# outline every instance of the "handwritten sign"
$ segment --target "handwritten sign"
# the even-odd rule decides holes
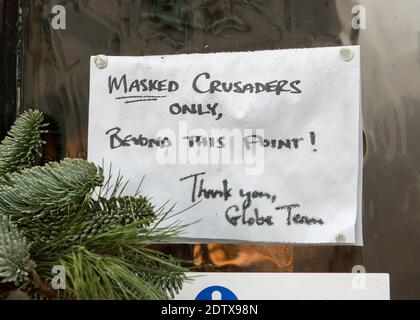
[[[359,46],[270,51],[137,57],[102,57],[101,63],[93,56],[91,62],[88,159],[98,164],[109,163],[131,181],[126,193],[134,192],[143,176],[142,192],[158,207],[168,201],[176,202],[179,210],[196,205],[175,218],[186,224],[197,222],[186,229],[181,242],[238,241],[300,243],[319,243],[362,244],[361,231],[361,177],[362,167],[360,73],[360,59]]]

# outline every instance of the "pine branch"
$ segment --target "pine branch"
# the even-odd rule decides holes
[[[90,199],[77,211],[67,211],[61,213],[61,217],[49,222],[48,232],[50,232],[47,243],[42,243],[42,247],[38,249],[38,254],[52,256],[50,252],[60,252],[74,245],[83,245],[90,242],[98,235],[107,234],[108,237],[112,237],[112,233],[106,233],[113,230],[120,231],[122,227],[128,226],[127,230],[122,231],[127,235],[131,233],[135,235],[150,229],[149,227],[156,218],[154,208],[147,198],[141,197],[122,196],[120,197]]]
[[[109,299],[119,300],[142,299],[161,299],[166,298],[160,292],[155,290],[154,284],[136,273],[135,265],[126,262],[120,257],[94,253],[82,247],[74,250],[63,258],[59,263],[65,267],[67,276],[70,280],[70,286],[67,290],[78,299],[86,300]]]
[[[103,179],[102,170],[97,168],[94,164],[83,160],[73,159],[67,159],[59,163],[54,162],[42,167],[36,167],[6,176],[4,184],[0,186],[0,210],[11,216],[13,221],[18,224],[29,222],[33,223],[37,219],[48,217],[53,218],[59,218],[61,214],[67,210],[81,205],[93,188],[102,184]],[[58,223],[61,221],[54,220]]]
[[[132,263],[139,266],[140,273],[139,271],[140,276],[146,279],[154,284],[155,288],[165,299],[174,298],[180,291],[186,278],[185,274],[186,270],[181,264],[180,260],[148,248],[147,246],[143,248],[130,248],[130,253],[136,252],[136,256],[134,259],[130,259]],[[131,256],[126,258],[132,258]]]
[[[96,234],[103,232],[108,231],[120,226],[125,226],[135,222],[143,222],[137,225],[140,229],[149,226],[154,221],[156,217],[153,206],[148,199],[140,196],[136,197],[124,196],[119,197],[113,197],[109,199],[104,198],[100,198],[96,200],[91,199],[89,206],[89,210],[91,213],[91,224],[84,230],[82,238],[88,238]]]
[[[0,145],[0,176],[27,168],[31,167],[35,162],[36,157],[39,155],[41,147],[43,143],[41,135],[46,132],[44,129],[46,125],[42,123],[44,119],[42,112],[31,110],[26,112],[18,118],[10,130],[7,136]]]
[[[28,279],[28,272],[27,267],[29,263],[29,247],[27,246],[25,238],[18,232],[16,226],[11,223],[10,218],[0,213],[0,278],[1,282],[13,282],[17,285]]]
[[[41,167],[32,167],[43,143],[41,139],[44,127],[42,113],[30,110],[19,118],[0,147],[0,281],[14,282],[33,297],[91,299],[164,299],[172,297],[179,291],[185,278],[185,271],[180,265],[180,261],[150,249],[148,245],[165,241],[179,234],[183,228],[176,223],[165,227],[158,226],[172,213],[172,207],[167,211],[161,208],[156,212],[149,200],[136,193],[132,196],[121,196],[126,184],[119,175],[113,187],[110,178],[105,182],[102,169],[87,161],[66,159],[58,163],[51,163]],[[68,289],[61,295],[50,287],[51,268],[59,263],[66,268]],[[99,187],[96,198],[92,198],[93,191]],[[30,252],[26,240],[31,243]]]

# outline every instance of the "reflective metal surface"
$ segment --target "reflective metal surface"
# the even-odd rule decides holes
[[[22,108],[36,106],[47,113],[55,125],[49,139],[47,157],[52,159],[58,156],[86,157],[89,83],[89,57],[96,54],[119,55],[140,55],[230,51],[302,47],[313,47],[360,43],[362,47],[363,102],[367,149],[364,171],[364,228],[365,246],[361,249],[349,247],[321,247],[242,245],[223,245],[171,246],[168,250],[195,258],[196,265],[208,271],[210,262],[222,271],[291,271],[326,272],[331,271],[350,272],[354,265],[363,265],[367,271],[391,273],[391,294],[393,298],[420,298],[420,185],[419,180],[420,158],[419,134],[420,110],[420,37],[419,2],[415,0],[366,0],[357,2],[365,6],[367,14],[367,29],[358,31],[351,29],[352,8],[357,1],[339,0],[184,0],[78,0],[46,1],[34,0],[23,3],[24,39],[24,55]],[[65,6],[67,14],[67,30],[54,30],[51,26],[51,7],[58,3]]]

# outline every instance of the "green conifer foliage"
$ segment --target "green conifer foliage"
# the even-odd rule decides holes
[[[163,242],[179,234],[183,227],[176,224],[166,227],[160,227],[160,223],[171,213],[173,208],[156,210],[148,199],[137,194],[129,196],[121,194],[125,186],[119,176],[111,187],[111,178],[105,180],[102,168],[82,159],[68,159],[39,166],[34,165],[43,142],[41,138],[44,131],[43,114],[37,111],[28,111],[19,118],[0,147],[0,282],[14,284],[33,298],[64,299],[164,299],[173,297],[182,287],[185,277],[185,269],[178,260],[150,248],[151,244]],[[64,267],[66,279],[66,290],[55,290],[51,284],[55,275],[51,272],[54,266]]]
[[[16,226],[11,223],[10,218],[4,215],[0,214],[0,276],[1,282],[11,282],[18,284],[28,279],[27,265],[29,261],[29,248],[27,245],[26,240],[17,230]]]
[[[17,120],[15,124],[10,130],[6,137],[0,145],[0,176],[26,168],[28,168],[34,165],[36,157],[38,156],[43,142],[41,137],[44,132],[45,124],[43,124],[44,118],[41,112],[32,110],[25,113],[20,117]]]

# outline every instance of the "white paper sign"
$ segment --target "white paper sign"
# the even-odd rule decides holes
[[[111,163],[115,171],[119,170],[131,183],[126,191],[133,192],[144,175],[142,193],[153,198],[152,202],[158,207],[169,200],[180,210],[196,205],[175,218],[186,224],[198,222],[186,228],[182,242],[239,241],[298,243],[322,243],[361,244],[361,179],[362,165],[360,75],[360,61],[359,46],[343,48],[335,47],[326,48],[207,54],[136,57],[107,57],[108,61],[92,58],[91,65],[88,158],[98,164]]]
[[[390,281],[389,274],[351,273],[191,273],[187,275],[193,280],[185,283],[176,300],[390,300]]]

